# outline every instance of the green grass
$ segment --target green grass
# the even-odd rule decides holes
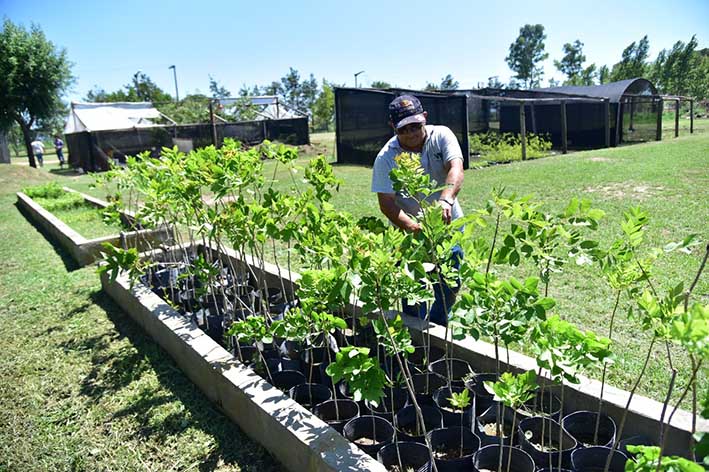
[[[94,266],[76,270],[68,255],[43,236],[16,208],[14,191],[58,177],[64,185],[73,181],[73,177],[59,177],[46,171],[4,164],[0,169],[0,226],[3,237],[0,246],[0,425],[0,471],[170,471],[174,470],[273,471],[282,469],[261,446],[251,441],[210,403],[166,354],[103,293]]]

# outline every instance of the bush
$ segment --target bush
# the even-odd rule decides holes
[[[45,198],[49,199],[58,198],[65,194],[65,191],[57,182],[53,181],[48,183],[41,185],[23,188],[22,191],[31,198]]]
[[[507,162],[521,160],[521,141],[519,135],[510,133],[504,133],[489,132],[485,133],[470,134],[469,138],[469,148],[471,154],[479,154],[481,159],[491,162]],[[548,135],[536,135],[531,133],[527,133],[527,158],[530,159],[545,157],[548,153],[552,146],[551,142]]]

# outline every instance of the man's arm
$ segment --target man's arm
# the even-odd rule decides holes
[[[452,218],[452,206],[462,185],[464,178],[463,159],[453,159],[446,163],[447,176],[445,182],[447,187],[442,190],[439,200],[443,211],[443,217],[446,223],[450,223]]]
[[[414,232],[420,230],[420,225],[416,222],[395,204],[395,194],[383,193],[377,193],[380,210],[392,223],[403,230]]]

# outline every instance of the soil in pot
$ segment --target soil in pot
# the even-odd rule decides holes
[[[450,404],[450,398],[453,393],[459,393],[466,389],[465,387],[450,387],[444,386],[434,392],[433,397],[434,402],[441,411],[443,416],[444,426],[451,427],[461,426],[462,423],[465,426],[471,426],[475,413],[475,394],[470,391],[470,403],[468,407],[463,410],[457,409]]]
[[[343,436],[360,447],[364,451],[374,457],[381,447],[393,440],[395,432],[394,428],[391,423],[381,417],[366,415],[351,419],[343,428]]]
[[[502,418],[500,423],[501,431],[497,432],[497,417],[498,411],[497,404],[493,404],[488,410],[477,418],[479,436],[483,445],[485,446],[493,444],[509,444],[515,439],[514,434],[515,428],[513,424],[514,412],[509,408],[500,408]],[[498,436],[499,432],[503,436]]]
[[[559,455],[561,455],[562,467],[571,468],[570,456],[572,451],[577,447],[577,442],[571,435],[561,429],[559,423],[548,418],[538,417],[532,417],[520,421],[518,427],[518,438],[522,449],[532,457],[537,467],[557,467],[559,462]],[[561,446],[559,442],[561,432]]]
[[[534,472],[535,466],[531,457],[525,452],[520,449],[511,446],[489,445],[478,450],[473,456],[472,460],[473,464],[473,468],[479,472],[487,471],[492,472],[497,472],[501,453],[502,457],[502,472]]]
[[[460,359],[440,359],[433,362],[429,365],[429,370],[445,378],[450,378],[453,385],[458,386],[464,386],[464,380],[475,374],[468,362]]]
[[[594,441],[594,434],[598,416],[598,412],[586,411],[578,411],[565,416],[562,421],[562,427],[567,431],[576,439],[580,446],[588,447],[595,446],[604,446],[609,447],[615,442],[616,427],[615,422],[608,415],[601,413],[598,430],[597,441]]]
[[[594,446],[592,447],[575,449],[571,455],[571,461],[573,466],[573,470],[577,472],[603,472],[607,458],[612,448],[600,446]],[[610,463],[609,472],[624,472],[627,458],[624,454],[615,449]]]
[[[406,441],[402,441],[389,444],[381,448],[377,455],[377,460],[383,464],[389,472],[424,472],[430,470],[430,455],[428,449],[425,445],[419,443]]]
[[[419,423],[414,405],[410,405],[403,408],[395,415],[394,424],[399,433],[399,439],[407,441],[424,442],[424,434],[429,431],[443,427],[442,415],[437,407],[428,405],[420,405],[423,421],[423,426]]]
[[[468,471],[472,455],[480,448],[480,440],[469,428],[452,427],[448,428],[435,429],[429,433],[429,438],[433,451],[436,466],[439,472]]]
[[[305,383],[292,387],[289,391],[289,397],[309,410],[314,406],[332,398],[332,393],[330,389],[324,385],[315,383]]]
[[[351,400],[345,399],[339,399],[337,400],[329,400],[316,405],[313,409],[314,413],[329,425],[342,434],[343,428],[346,423],[359,415],[359,407],[357,403]],[[335,402],[337,402],[337,408],[335,408]]]

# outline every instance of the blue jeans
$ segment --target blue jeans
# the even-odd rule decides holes
[[[421,303],[410,305],[405,298],[402,301],[402,310],[404,314],[417,317],[424,319],[429,315],[429,320],[433,323],[445,326],[447,325],[448,315],[455,301],[456,295],[460,287],[459,283],[454,287],[450,287],[445,282],[433,284],[434,295],[435,299],[430,308],[430,314],[428,308],[428,303]],[[460,262],[464,254],[461,247],[457,245],[453,247],[451,254],[451,259],[455,268],[459,268]]]

